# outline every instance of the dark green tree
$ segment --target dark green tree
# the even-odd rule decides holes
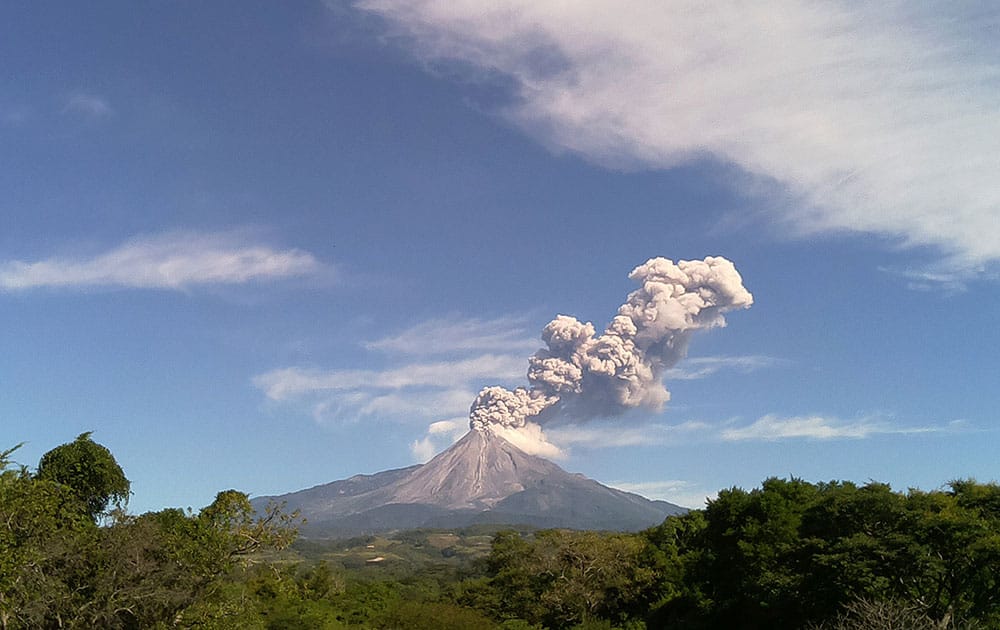
[[[736,488],[722,491],[700,516],[693,513],[649,531],[646,535],[666,557],[678,557],[682,573],[666,579],[681,585],[679,594],[658,604],[650,620],[661,626],[673,625],[689,628],[795,629],[858,615],[850,608],[862,602],[879,610],[906,609],[944,629],[977,623],[1000,628],[1000,486],[958,480],[950,484],[950,490],[895,492],[886,485],[873,482],[860,487],[850,482],[809,483],[796,479],[767,479],[759,489],[748,491]]]
[[[531,623],[540,623],[552,628],[568,628],[585,621],[602,619],[620,623],[643,616],[650,605],[660,597],[658,577],[662,569],[657,563],[660,557],[644,537],[637,535],[559,530],[537,532],[533,539],[527,541],[515,532],[501,532],[494,540],[492,550],[486,562],[489,578],[464,594],[465,602],[489,612],[498,619],[521,619]]]
[[[770,478],[764,481],[761,488],[749,492],[736,488],[721,491],[717,499],[710,501],[705,511],[706,525],[701,543],[704,550],[693,577],[700,582],[702,591],[712,602],[715,618],[711,623],[717,627],[746,628],[797,628],[803,625],[802,602],[799,596],[803,575],[797,561],[801,544],[799,529],[804,511],[817,499],[817,487],[803,480]]]
[[[911,490],[907,501],[909,544],[900,552],[901,560],[895,568],[896,583],[901,587],[900,597],[919,603],[930,616],[944,626],[953,621],[977,620],[992,628],[1000,625],[1000,521],[996,512],[1000,497],[1000,489],[994,484],[978,484],[972,481],[951,482],[950,491],[919,492]]]
[[[40,480],[52,481],[69,487],[84,505],[87,512],[92,518],[98,518],[112,504],[120,508],[127,505],[130,494],[130,483],[110,451],[105,447],[91,440],[91,431],[80,435],[72,442],[59,446],[44,454],[39,463],[36,476]]]
[[[707,551],[704,546],[704,533],[707,523],[704,510],[693,510],[687,514],[668,518],[662,524],[642,532],[658,556],[654,564],[658,568],[657,599],[646,617],[649,628],[672,627],[695,627],[695,622],[703,617],[713,604],[704,593],[703,584],[697,577]]]
[[[901,594],[897,588],[902,572],[910,571],[908,558],[915,543],[913,536],[913,522],[907,510],[908,496],[892,491],[888,485],[873,482],[860,487],[850,482],[831,482],[817,485],[818,493],[814,502],[804,512],[800,529],[801,544],[796,563],[803,575],[802,591],[809,594],[802,602],[805,614],[812,619],[828,618],[854,601],[873,601]]]

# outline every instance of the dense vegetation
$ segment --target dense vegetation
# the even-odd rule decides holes
[[[195,515],[174,508],[133,517],[124,511],[131,485],[109,451],[85,434],[45,454],[34,475],[25,467],[11,464],[13,449],[0,453],[0,628],[151,628],[160,625],[195,625],[213,617],[223,617],[224,609],[208,610],[201,603],[212,599],[242,560],[267,549],[287,546],[296,536],[289,517],[272,508],[262,516],[255,515],[246,494],[231,490],[220,492],[213,503]]]
[[[111,454],[86,434],[45,454],[35,472],[12,462],[13,449],[0,454],[0,629],[43,628],[259,628],[488,629],[747,628],[855,630],[1000,627],[1000,486],[969,481],[953,481],[946,490],[895,492],[883,484],[811,483],[796,479],[769,479],[755,490],[726,489],[706,507],[637,534],[557,530],[417,532],[343,541],[294,541],[295,518],[273,507],[256,515],[243,493],[227,489],[198,514],[172,509],[135,516],[126,512],[130,484]]]

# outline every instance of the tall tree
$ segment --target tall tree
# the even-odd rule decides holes
[[[37,479],[52,481],[69,487],[84,505],[87,512],[94,519],[98,518],[112,503],[119,508],[127,504],[130,494],[130,483],[110,451],[105,447],[91,440],[91,431],[80,435],[72,442],[59,446],[44,454],[39,464],[36,475]]]
[[[70,577],[80,565],[87,562],[79,551],[93,541],[97,531],[94,521],[81,509],[81,504],[69,487],[52,481],[35,479],[25,467],[16,465],[9,459],[14,448],[0,453],[0,629],[45,627],[49,619],[54,627],[71,614],[79,600],[79,593]]]

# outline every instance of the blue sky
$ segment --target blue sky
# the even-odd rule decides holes
[[[724,486],[752,487],[768,476],[887,481],[897,487],[935,488],[954,478],[996,479],[1000,221],[1000,53],[990,41],[999,17],[993,3],[880,3],[876,9],[851,3],[628,3],[397,1],[243,1],[210,3],[6,2],[0,11],[0,340],[0,448],[25,442],[16,459],[32,466],[43,452],[88,430],[115,453],[134,485],[133,510],[203,505],[225,487],[268,495],[420,461],[455,438],[480,387],[522,385],[542,327],[558,313],[605,326],[634,287],[627,275],[651,256],[682,260],[722,255],[735,263],[754,299],[752,308],[727,314],[728,326],[696,335],[687,359],[667,372],[668,405],[601,420],[564,419],[545,431],[564,452],[560,465],[607,483],[692,506]]]

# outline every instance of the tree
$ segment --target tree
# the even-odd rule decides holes
[[[651,619],[662,625],[674,624],[690,628],[797,628],[828,622],[846,628],[864,616],[858,602],[879,611],[907,610],[943,629],[977,623],[1000,628],[1000,486],[969,481],[952,481],[949,491],[895,493],[888,485],[872,482],[860,487],[850,482],[808,483],[798,479],[771,479],[752,491],[735,488],[721,491],[702,513],[703,526],[686,527],[697,523],[691,514],[646,532],[652,542],[667,556],[681,559],[682,575],[672,580],[682,582],[681,596],[662,602]]]
[[[497,627],[492,621],[477,611],[452,604],[440,602],[403,601],[375,620],[375,627],[384,630],[438,630],[444,628],[451,630],[489,630]]]
[[[818,493],[815,501],[804,512],[800,529],[801,547],[796,561],[803,576],[802,592],[809,593],[802,603],[811,618],[828,618],[854,601],[880,601],[885,598],[902,596],[896,587],[903,575],[913,570],[909,565],[910,551],[913,547],[913,520],[907,509],[908,496],[892,491],[888,485],[872,482],[860,487],[850,482],[831,482],[817,485]]]
[[[703,617],[712,604],[703,591],[698,569],[703,565],[707,551],[703,544],[706,522],[704,510],[692,510],[685,515],[668,517],[659,525],[643,532],[657,556],[655,563],[658,578],[657,591],[658,598],[646,618],[650,628],[669,627],[693,627],[694,620]]]
[[[144,628],[180,618],[192,605],[196,608],[189,616],[207,615],[211,607],[199,606],[223,586],[224,578],[252,554],[267,549],[281,549],[291,543],[297,534],[292,523],[295,516],[285,514],[276,506],[270,506],[261,517],[254,514],[246,494],[233,490],[219,492],[214,502],[196,515],[177,509],[168,509],[125,518],[101,530],[100,546],[93,551],[91,561],[93,570],[86,581],[89,587],[87,605],[80,610],[90,627],[115,628]],[[224,617],[242,611],[223,611]]]
[[[824,623],[809,626],[809,630],[940,630],[941,626],[924,613],[919,605],[905,603],[895,600],[876,600],[858,599],[845,604],[844,609],[837,617]]]
[[[701,535],[704,552],[695,570],[702,591],[713,603],[715,618],[711,624],[716,627],[747,628],[797,628],[802,626],[802,608],[807,604],[799,596],[803,574],[797,562],[801,545],[799,530],[804,511],[816,500],[818,487],[800,479],[771,478],[764,481],[761,488],[748,492],[738,488],[723,490],[705,509],[706,526]]]
[[[655,564],[659,556],[644,537],[632,534],[611,534],[562,530],[550,530],[537,533],[529,542],[513,532],[501,532],[495,537],[491,553],[486,561],[489,579],[474,591],[466,593],[469,602],[486,609],[501,619],[520,619],[554,628],[566,628],[588,620],[603,619],[619,622],[642,616],[652,602],[659,598],[658,579],[661,568]]]
[[[951,491],[910,492],[907,503],[911,541],[902,551],[902,561],[896,569],[897,583],[901,588],[901,596],[922,605],[926,613],[945,627],[953,621],[978,620],[994,628],[1000,621],[1000,521],[995,514],[1000,492],[995,484],[984,485],[961,481],[951,483]]]
[[[69,487],[51,481],[34,479],[25,466],[17,466],[9,459],[15,448],[0,452],[0,629],[46,627],[48,621],[57,621],[72,614],[80,598],[70,577],[86,561],[78,551],[88,545],[96,535],[96,525],[80,508],[80,503]]]
[[[226,577],[258,551],[286,547],[295,537],[294,515],[286,515],[274,504],[258,516],[245,494],[232,490],[222,492],[198,515],[173,508],[132,517],[119,508],[98,524],[110,502],[121,507],[128,498],[129,482],[109,451],[84,435],[45,454],[35,474],[11,461],[12,449],[0,452],[0,630],[98,627],[112,629],[175,627],[192,606],[191,625],[202,627],[253,627],[239,621],[253,618],[245,602],[217,597],[227,584]]]
[[[130,494],[130,483],[110,451],[105,447],[92,441],[90,431],[80,435],[72,442],[59,446],[44,454],[40,461],[36,474],[39,480],[52,481],[69,487],[85,507],[86,511],[94,520],[104,513],[110,503],[120,508],[127,504]]]

